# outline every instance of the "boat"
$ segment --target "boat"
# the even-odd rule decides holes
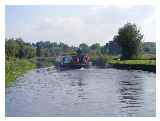
[[[57,63],[58,61],[57,65],[57,69],[58,68],[62,70],[67,69],[76,69],[85,68],[89,68],[91,64],[90,65],[90,60],[88,55],[86,54],[80,54],[72,56],[68,55],[62,56],[59,57]]]

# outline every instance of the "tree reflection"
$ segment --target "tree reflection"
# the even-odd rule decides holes
[[[79,71],[79,73],[75,74],[74,77],[75,77],[74,80],[71,81],[71,86],[72,86],[76,87],[77,93],[78,91],[77,95],[79,99],[87,99],[87,97],[85,95],[85,87],[84,86],[88,84],[85,82],[85,79],[86,75],[85,71]]]
[[[125,76],[119,76],[123,78],[121,78],[117,79],[122,81],[119,81],[119,94],[120,92],[119,98],[120,102],[121,106],[120,104],[121,114],[122,112],[126,115],[127,113],[127,116],[135,116],[143,107],[143,83],[140,76],[139,78],[138,76],[131,73],[129,75]]]

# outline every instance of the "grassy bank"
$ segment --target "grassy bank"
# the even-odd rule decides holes
[[[156,60],[112,60],[108,63],[113,64],[125,64],[132,65],[136,64],[137,65],[143,65],[141,64],[146,65],[156,65]]]
[[[124,69],[129,69],[142,70],[147,71],[156,72],[156,60],[112,60],[108,63],[111,64],[113,68]]]
[[[6,60],[5,69],[5,79],[6,87],[10,86],[15,80],[17,77],[27,72],[27,71],[32,69],[36,67],[36,65],[30,61],[26,59],[8,59],[10,60]]]
[[[156,72],[156,59],[155,55],[151,54],[153,55],[148,54],[144,54],[138,59],[126,60],[122,60],[118,59],[121,57],[109,55],[94,56],[90,56],[91,58],[91,59],[93,66],[104,67],[109,67],[121,69],[127,69],[142,70],[147,71]]]

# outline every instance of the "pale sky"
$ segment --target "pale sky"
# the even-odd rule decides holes
[[[103,45],[107,42],[113,39],[113,36],[117,34],[119,28],[128,22],[136,23],[139,28],[144,35],[144,41],[155,41],[155,12],[153,6],[138,6],[128,7],[122,8],[124,7],[108,6],[35,6],[6,6],[6,38],[16,37],[21,37],[24,41],[29,42],[45,41],[58,42],[62,42],[66,43],[70,45],[78,45],[81,43],[86,43],[90,45],[94,43],[99,43]]]

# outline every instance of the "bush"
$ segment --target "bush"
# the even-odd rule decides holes
[[[23,74],[29,70],[30,70],[36,67],[36,65],[28,60],[26,59],[18,59],[12,58],[11,60],[11,58],[8,60],[6,60],[5,65],[5,82],[7,87],[11,85],[15,80],[17,77]]]
[[[109,56],[105,55],[107,56],[104,55],[100,55],[102,56],[98,56],[91,59],[93,67],[94,66],[105,67],[107,62],[109,62]]]

